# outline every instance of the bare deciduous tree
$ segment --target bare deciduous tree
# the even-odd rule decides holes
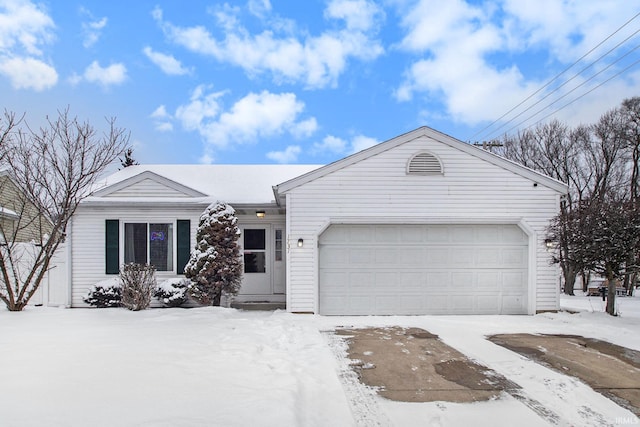
[[[57,119],[48,119],[45,125],[36,130],[29,127],[23,117],[19,118],[13,113],[6,112],[0,120],[0,158],[4,167],[15,184],[22,198],[18,204],[14,204],[16,217],[11,227],[5,225],[2,229],[4,239],[0,246],[0,298],[10,311],[21,311],[36,292],[49,268],[54,254],[65,238],[68,223],[81,201],[89,195],[89,191],[104,170],[128,149],[129,134],[123,129],[115,126],[115,119],[107,119],[108,128],[102,135],[90,124],[70,116],[68,109],[58,113]],[[24,232],[31,235],[26,241],[20,237]]]

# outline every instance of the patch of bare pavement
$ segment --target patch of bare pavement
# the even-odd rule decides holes
[[[393,327],[395,328],[339,329],[335,333],[347,339],[349,347],[348,354],[363,383],[376,389],[380,395],[390,400],[410,402],[430,402],[434,401],[471,402],[495,399],[504,391],[515,395],[519,386],[492,370],[471,360],[458,351],[442,342],[438,337],[422,329]]]
[[[565,335],[504,334],[488,337],[493,342],[525,356],[559,372],[579,378],[593,389],[606,396],[621,406],[640,416],[640,352],[606,342],[581,336]]]

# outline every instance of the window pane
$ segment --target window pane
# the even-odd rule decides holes
[[[149,248],[150,264],[156,267],[156,271],[169,271],[173,270],[173,224],[149,224]]]
[[[244,250],[264,250],[266,246],[265,245],[265,229],[244,229]]]
[[[282,251],[283,247],[282,234],[282,230],[280,229],[276,229],[275,232],[275,252],[274,250],[275,257],[275,261],[281,261],[283,260]]]
[[[147,262],[147,223],[126,223],[125,226],[124,240],[125,263],[133,262],[143,264]]]
[[[244,273],[266,273],[265,252],[258,252],[250,253],[244,252]]]

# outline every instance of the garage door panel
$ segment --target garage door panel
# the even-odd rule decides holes
[[[525,299],[520,296],[502,296],[502,309],[505,314],[520,314],[524,308]]]
[[[425,262],[426,254],[424,248],[420,247],[413,247],[409,248],[398,248],[398,263],[407,266],[419,265]]]
[[[351,266],[355,264],[372,265],[375,260],[375,252],[373,249],[363,248],[357,247],[359,248],[353,248],[348,251],[348,261]]]
[[[457,272],[451,272],[451,284],[457,289],[469,289],[474,288],[474,273],[465,271],[463,272],[459,271]]]
[[[516,225],[446,225],[332,225],[320,236],[319,265],[320,275],[320,314],[472,314],[527,313],[527,237]]]
[[[494,291],[500,289],[502,282],[502,276],[501,272],[497,271],[483,271],[476,274],[477,284],[477,289],[487,291]]]
[[[473,249],[461,249],[458,248],[454,249],[450,249],[446,251],[448,256],[449,260],[446,264],[456,267],[473,267],[474,263],[475,254]]]
[[[374,236],[375,236],[374,240],[376,243],[391,244],[402,242],[399,238],[397,231],[393,228],[377,226],[374,230]]]
[[[426,243],[445,243],[449,242],[449,233],[447,227],[439,226],[434,226],[426,229]]]
[[[372,243],[374,240],[374,231],[373,227],[368,227],[370,226],[364,227],[356,226],[347,229],[349,238],[348,243]]]
[[[449,252],[442,248],[434,247],[430,247],[425,250],[426,254],[425,260],[428,267],[438,267],[448,263],[450,257]]]
[[[501,300],[492,295],[489,296],[479,295],[476,300],[477,304],[477,312],[485,314],[492,314],[500,310]]]
[[[419,226],[406,225],[399,229],[399,232],[396,227],[395,231],[399,237],[399,241],[403,244],[407,244],[422,243],[427,239],[428,235],[423,227]]]
[[[394,265],[398,262],[399,256],[397,248],[381,247],[383,248],[375,248],[375,261],[377,265],[384,264],[390,264]]]
[[[349,266],[349,249],[345,247],[340,247],[332,246],[334,247],[321,246],[319,250],[319,255],[321,259],[325,262],[333,266],[337,266],[342,265]]]
[[[505,267],[514,267],[516,268],[522,265],[522,263],[527,259],[527,254],[525,250],[520,248],[515,249],[510,248],[502,250],[502,262]]]

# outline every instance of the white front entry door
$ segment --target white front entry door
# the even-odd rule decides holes
[[[271,273],[270,234],[270,226],[247,225],[240,231],[242,232],[240,241],[242,250],[243,262],[243,279],[239,295],[272,295]]]

